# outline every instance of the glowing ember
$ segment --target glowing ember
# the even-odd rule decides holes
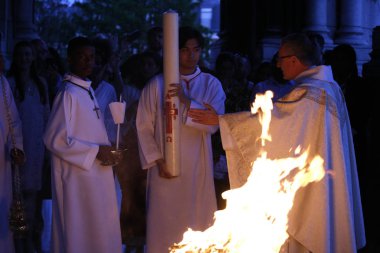
[[[305,186],[311,182],[321,180],[325,173],[323,166],[323,159],[318,156],[313,158],[311,162],[307,164],[308,150],[300,154],[301,147],[297,147],[293,157],[275,160],[267,159],[267,153],[263,151],[260,156],[253,164],[251,173],[245,185],[239,188],[227,191],[222,194],[227,203],[226,209],[215,212],[215,221],[213,226],[202,232],[189,230],[185,233],[182,241],[170,249],[170,253],[253,253],[280,252],[281,247],[288,238],[287,228],[288,220],[287,216],[292,207],[294,197],[298,189]],[[271,116],[267,115],[273,107],[271,99],[274,95],[270,92],[263,95],[258,95],[252,107],[252,113],[260,112],[259,119],[263,129],[261,137],[262,145],[265,146],[265,140],[271,140],[268,133]]]

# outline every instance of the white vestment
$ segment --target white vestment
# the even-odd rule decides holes
[[[10,154],[11,149],[13,148],[11,138],[11,134],[7,117],[7,110],[6,108],[3,90],[3,85],[5,89],[7,104],[11,118],[11,125],[14,135],[16,148],[23,150],[22,126],[14,99],[8,82],[3,75],[0,75],[0,251],[3,253],[14,253],[13,239],[12,234],[9,228],[9,213],[12,200],[12,176]]]
[[[94,109],[98,105],[89,81],[85,81],[72,75],[65,75],[65,88],[56,96],[44,138],[45,145],[52,153],[52,194],[53,208],[52,253],[120,253],[122,248],[114,178],[111,166],[102,166],[96,158],[100,145],[109,145],[109,142],[101,113],[98,111],[99,119]],[[92,100],[89,93],[91,92]]]
[[[289,213],[288,230],[290,241],[286,247],[288,252],[297,253],[302,252],[325,253],[355,253],[366,244],[359,186],[350,123],[343,95],[338,85],[334,82],[330,67],[324,66],[318,66],[301,73],[297,78],[295,88],[287,95],[274,104],[269,131],[272,141],[266,141],[265,149],[268,153],[268,158],[273,159],[287,158],[291,156],[290,150],[294,150],[299,145],[304,150],[310,148],[308,162],[316,155],[320,155],[324,160],[324,167],[327,173],[321,181],[312,183],[297,191],[292,209]],[[223,146],[227,153],[228,165],[231,187],[236,188],[242,186],[246,181],[251,169],[251,163],[259,156],[261,128],[258,117],[247,112],[239,113],[220,116],[220,124]]]
[[[163,92],[164,88],[163,76],[159,75],[152,79],[148,85],[144,88],[140,98],[136,121],[139,143],[141,161],[143,169],[148,169],[147,218],[147,253],[167,253],[169,247],[183,239],[183,233],[189,228],[196,230],[203,230],[212,225],[214,212],[216,211],[216,201],[213,178],[213,166],[211,140],[211,134],[216,132],[218,127],[198,124],[191,121],[183,104],[179,108],[183,118],[180,131],[180,169],[181,175],[172,179],[161,178],[158,173],[158,168],[155,163],[156,159],[164,158],[164,129]],[[181,76],[181,81],[185,93],[191,100],[191,108],[204,108],[203,102],[210,104],[219,114],[224,112],[225,95],[220,83],[216,78],[197,69],[193,75]]]

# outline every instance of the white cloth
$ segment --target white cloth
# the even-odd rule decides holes
[[[8,82],[4,76],[0,74],[0,248],[3,253],[14,253],[13,239],[12,234],[9,228],[9,220],[8,222],[10,208],[12,199],[12,176],[10,156],[10,151],[12,147],[11,137],[7,117],[7,110],[4,103],[3,85],[4,85],[9,109],[11,117],[11,123],[13,130],[17,148],[23,151],[22,126],[14,99]]]
[[[113,143],[116,143],[117,127],[118,126],[114,123],[112,115],[110,110],[109,105],[112,102],[117,102],[117,98],[115,88],[109,83],[103,80],[99,83],[99,84],[97,88],[95,90],[95,96],[98,102],[99,107],[101,112],[103,116],[105,125],[109,140]]]
[[[101,114],[99,119],[94,110],[98,105],[95,97],[90,98],[88,91],[93,92],[90,83],[72,75],[66,75],[64,79],[66,81],[64,90],[58,94],[55,100],[44,138],[45,145],[52,153],[52,200],[53,204],[52,253],[82,253],[86,252],[97,253],[121,252],[122,246],[113,172],[111,166],[102,166],[96,158],[100,145],[110,145]]]
[[[299,145],[304,149],[310,147],[309,160],[319,154],[324,160],[324,165],[327,172],[323,179],[298,190],[293,207],[288,216],[289,220],[288,232],[290,236],[289,252],[295,253],[304,252],[312,252],[335,253],[339,252],[352,253],[365,246],[365,236],[359,186],[350,124],[343,95],[339,87],[333,80],[331,68],[326,66],[318,66],[308,70],[297,77],[294,90],[274,104],[269,131],[272,138],[272,142],[266,142],[265,148],[268,152],[268,158],[275,159],[289,157],[289,150]],[[250,163],[258,158],[259,150],[257,141],[261,133],[261,127],[257,116],[252,116],[247,112],[220,116],[220,125],[223,145],[227,155],[230,180],[232,189],[244,184],[250,172]]]
[[[147,224],[147,253],[159,253],[168,252],[168,248],[174,243],[182,240],[183,234],[189,227],[195,230],[203,230],[212,225],[214,212],[216,211],[216,199],[213,180],[213,168],[211,138],[211,134],[217,131],[218,126],[207,126],[195,123],[186,117],[187,111],[181,103],[180,110],[183,116],[183,124],[181,125],[180,166],[181,175],[172,179],[166,179],[159,177],[158,168],[155,163],[156,159],[164,158],[163,103],[163,76],[159,75],[151,80],[142,92],[139,103],[136,121],[140,152],[140,157],[143,169],[148,169],[148,188],[147,199],[148,203]],[[191,107],[203,108],[203,102],[208,103],[215,108],[218,113],[224,113],[225,94],[220,83],[216,78],[197,69],[194,74],[180,77],[181,79],[190,80],[188,87],[182,80],[185,94],[191,99]]]

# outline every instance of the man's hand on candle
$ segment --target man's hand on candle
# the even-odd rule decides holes
[[[172,97],[178,96],[179,99],[181,103],[182,103],[188,108],[190,107],[191,101],[185,94],[183,90],[183,88],[181,84],[170,84],[171,87],[173,87],[173,89],[171,89],[168,91],[171,98]]]
[[[157,160],[156,161],[156,162],[158,166],[159,172],[159,176],[164,178],[171,179],[169,178],[173,178],[175,177],[171,175],[167,170],[166,164],[164,159],[159,159]]]
[[[218,115],[215,110],[212,106],[206,103],[204,103],[204,104],[207,109],[190,109],[188,112],[188,118],[189,116],[192,120],[194,122],[206,125],[217,125],[219,124],[219,120]]]

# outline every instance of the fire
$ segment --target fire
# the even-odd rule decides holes
[[[320,156],[314,157],[311,162],[307,164],[308,149],[301,153],[301,147],[297,147],[294,152],[293,157],[275,160],[267,159],[267,153],[262,151],[261,156],[254,161],[251,173],[246,182],[242,187],[224,192],[222,196],[227,202],[226,209],[215,212],[215,218],[214,225],[202,232],[189,229],[184,234],[183,240],[170,249],[170,253],[189,253],[193,252],[202,253],[270,253],[280,252],[281,246],[285,243],[289,236],[287,232],[288,214],[292,207],[294,197],[298,189],[305,186],[311,182],[320,180],[324,177],[323,160]],[[271,116],[267,114],[273,109],[272,101],[273,93],[267,92],[266,94],[257,96],[250,112],[254,113],[259,112],[259,120],[262,125],[261,144],[265,147],[265,140],[272,140],[268,132]]]

